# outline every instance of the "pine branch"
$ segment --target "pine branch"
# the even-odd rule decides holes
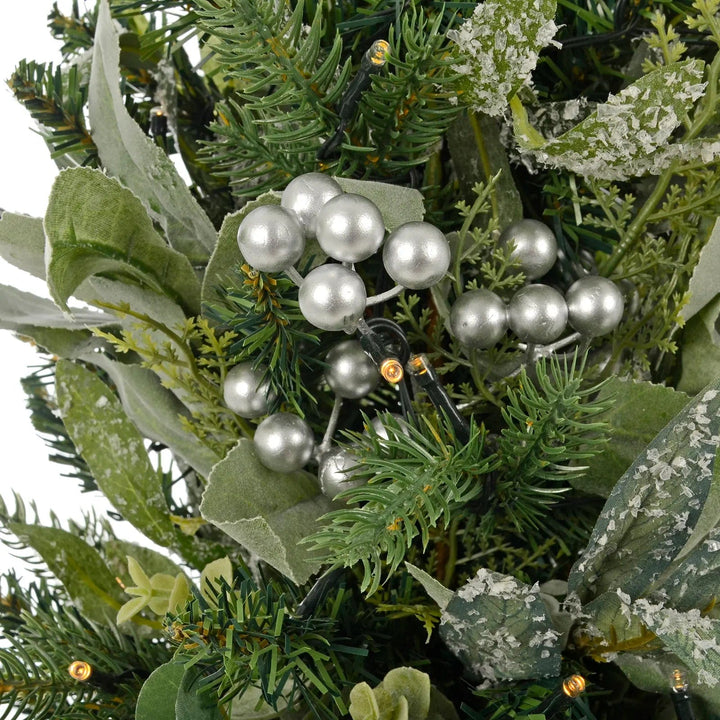
[[[78,0],[73,0],[71,11],[68,16],[58,8],[58,4],[54,1],[52,10],[48,16],[48,25],[52,34],[55,38],[64,41],[61,50],[64,60],[93,46],[97,15],[97,9],[80,14]]]

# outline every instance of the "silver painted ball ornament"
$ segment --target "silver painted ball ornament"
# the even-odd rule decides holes
[[[333,499],[342,491],[364,485],[365,481],[354,477],[351,468],[358,466],[358,458],[351,452],[342,448],[335,448],[324,453],[319,460],[318,478],[322,493],[328,498]]]
[[[271,391],[270,385],[266,377],[266,369],[262,367],[254,369],[249,361],[234,366],[227,374],[223,384],[223,395],[226,406],[242,418],[256,418],[268,413],[269,407],[275,399],[275,393]]]
[[[352,330],[364,312],[367,295],[363,281],[357,273],[343,265],[330,263],[315,268],[305,277],[299,291],[299,307],[304,317],[314,326],[326,330]]]
[[[257,456],[264,466],[278,472],[291,472],[302,468],[309,460],[314,449],[314,438],[312,430],[306,421],[298,416],[290,413],[277,413],[269,416],[259,424],[255,432],[254,445]]]
[[[340,397],[350,399],[357,399],[365,396],[374,390],[378,383],[380,376],[376,365],[364,351],[358,340],[350,339],[342,342],[332,348],[326,357],[327,367],[325,371],[325,378],[333,392]]]
[[[453,336],[461,343],[469,348],[486,349],[496,344],[503,336],[508,328],[507,307],[501,298],[494,293],[484,288],[463,293],[453,305],[449,318],[450,330]]]
[[[444,234],[437,228],[429,223],[414,221],[400,226],[389,235],[383,248],[383,261],[386,271],[396,283],[410,289],[423,289],[428,288],[440,281],[448,269],[451,257],[449,244]]]
[[[370,422],[375,434],[382,440],[388,440],[392,434],[393,439],[397,435],[397,431],[395,427],[385,423],[388,414],[376,415]],[[397,423],[401,431],[404,435],[408,435],[406,420],[401,415],[394,413],[389,413],[390,417]]]
[[[316,235],[319,245],[331,258],[344,262],[359,262],[375,254],[382,244],[386,232],[381,212],[373,202],[360,195],[348,193],[332,198],[320,210],[317,216]]]
[[[505,246],[512,242],[514,247],[511,257],[518,265],[527,278],[531,280],[542,277],[551,269],[557,259],[558,249],[557,242],[554,234],[544,223],[531,219],[523,219],[510,224],[501,234],[498,241],[500,245]]]
[[[535,344],[547,344],[557,339],[566,328],[568,316],[568,309],[563,295],[555,289],[549,286],[541,284],[531,284],[519,290],[512,298],[508,307],[508,319],[510,328],[523,341]]]
[[[587,337],[597,337],[613,331],[621,321],[624,309],[624,300],[622,292],[612,280],[599,276],[586,276],[573,283],[567,291],[565,296],[568,308],[568,322],[578,332]]]
[[[333,198],[342,194],[342,188],[334,179],[321,173],[312,172],[298,176],[289,183],[283,192],[281,198],[281,206],[295,213],[304,230],[304,234],[307,239],[315,237],[317,215],[324,205]]]
[[[277,272],[282,271],[293,265],[302,255],[305,244],[303,229],[295,215],[279,205],[266,205],[255,208],[246,215],[239,226],[237,239],[240,250],[247,263],[257,270],[265,272]]]

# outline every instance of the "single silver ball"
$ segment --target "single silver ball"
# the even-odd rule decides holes
[[[381,212],[373,202],[360,195],[348,193],[332,198],[320,210],[317,216],[316,235],[319,245],[330,257],[343,262],[359,262],[376,253],[383,241],[385,233],[384,221]]]
[[[585,336],[594,337],[606,334],[614,330],[622,319],[624,308],[624,301],[623,294],[613,281],[601,276],[587,276],[578,280],[570,286],[565,296],[568,308],[568,322],[578,332]]]
[[[452,307],[449,318],[450,330],[453,336],[461,343],[469,348],[487,349],[496,344],[503,336],[508,328],[507,309],[505,303],[494,293],[484,288],[463,293],[457,300]]]
[[[359,275],[351,269],[338,264],[325,264],[314,269],[305,277],[299,291],[299,306],[303,315],[312,325],[325,330],[353,330],[364,311],[367,296],[364,284]]]
[[[527,278],[531,280],[541,277],[547,273],[556,262],[558,251],[557,242],[554,233],[543,223],[529,218],[514,222],[503,231],[498,240],[499,244],[505,246],[512,242],[514,247],[511,257],[518,265]]]
[[[267,414],[269,410],[269,406],[274,402],[276,395],[271,391],[269,382],[266,378],[267,372],[263,366],[253,370],[251,362],[243,362],[233,367],[227,374],[223,386],[224,401],[227,407],[238,415],[244,418],[255,418]]]
[[[447,271],[450,263],[451,256],[449,244],[444,234],[437,228],[429,223],[414,221],[400,226],[388,236],[383,249],[383,261],[386,271],[395,282],[410,289],[424,289],[430,287],[440,281]]]
[[[318,477],[322,493],[332,500],[342,491],[364,485],[365,480],[357,478],[353,479],[351,468],[357,467],[359,460],[353,453],[341,448],[335,448],[323,454],[319,461]]]
[[[306,239],[314,238],[316,234],[316,221],[318,213],[327,202],[343,192],[339,184],[332,178],[321,173],[313,172],[298,176],[289,183],[283,192],[281,198],[281,207],[294,212],[303,228]]]
[[[362,348],[361,344],[356,340],[350,339],[342,342],[332,348],[328,353],[326,360],[328,366],[325,371],[325,377],[330,387],[337,396],[349,399],[356,399],[366,396],[377,386],[380,376],[375,364]]]
[[[269,416],[259,424],[255,432],[254,444],[257,455],[263,465],[272,470],[280,472],[290,472],[300,469],[307,463],[311,456],[314,448],[314,438],[312,430],[306,421],[296,415],[289,413],[277,413]]]
[[[238,229],[238,246],[247,263],[255,269],[266,272],[275,272],[282,271],[293,265],[302,255],[305,243],[303,229],[295,215],[278,205],[266,205],[255,208],[244,217]]]
[[[567,306],[561,293],[549,286],[541,284],[531,284],[518,291],[512,298],[508,307],[508,319],[510,327],[520,339],[526,342],[536,344],[547,344],[558,338],[566,328],[568,313]]]
[[[388,440],[391,434],[394,438],[396,434],[396,429],[390,425],[386,425],[384,421],[388,414],[384,414],[382,415],[376,415],[370,422],[371,425],[376,435],[383,440]],[[404,435],[408,435],[406,420],[401,415],[394,413],[390,413],[390,416],[396,421]]]

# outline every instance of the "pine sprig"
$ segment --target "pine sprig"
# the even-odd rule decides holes
[[[464,445],[456,438],[449,424],[443,421],[435,423],[424,417],[419,427],[404,423],[400,425],[392,416],[386,415],[384,421],[389,436],[383,439],[368,422],[365,433],[347,433],[353,441],[352,452],[359,459],[352,478],[367,479],[369,484],[341,493],[347,507],[332,511],[323,517],[324,527],[307,540],[332,565],[349,567],[360,563],[362,567],[362,590],[372,594],[380,587],[385,564],[388,575],[397,569],[417,537],[425,548],[430,540],[430,530],[442,522],[447,526],[454,510],[480,495],[484,486],[484,478],[494,467],[493,459],[484,455],[485,431],[472,423],[469,441]]]

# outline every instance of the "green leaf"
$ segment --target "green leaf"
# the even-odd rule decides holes
[[[47,268],[48,284],[51,294],[60,307],[67,311],[67,299],[86,278],[99,274],[113,273],[166,296],[184,307],[191,314],[199,313],[200,285],[186,257],[168,247],[154,229],[150,219],[136,196],[100,171],[86,168],[75,168],[61,172],[53,186],[45,219]]]
[[[373,202],[381,211],[386,229],[390,232],[407,222],[423,220],[425,212],[422,194],[417,190],[401,186],[371,181],[363,181],[340,177],[334,178],[346,193],[352,193],[364,196]]]
[[[219,720],[224,717],[220,710],[215,693],[197,694],[202,686],[202,676],[195,667],[191,666],[185,670],[175,703],[175,720]]]
[[[12,265],[41,279],[45,279],[45,263],[44,259],[45,241],[45,236],[42,219],[8,212],[4,212],[0,221],[0,256]]]
[[[118,37],[107,1],[103,0],[99,5],[88,97],[89,114],[93,140],[97,146],[102,165],[110,175],[116,177],[143,201],[150,215],[164,230],[171,246],[189,257],[193,264],[206,261],[216,242],[216,233],[210,221],[195,200],[168,157],[141,129],[126,111],[119,87],[119,48]]]
[[[211,562],[202,569],[200,580],[200,591],[208,602],[213,603],[214,599],[214,592],[221,587],[220,583],[221,579],[225,580],[229,586],[232,586],[233,576],[232,566],[228,557],[223,557]]]
[[[106,371],[114,383],[127,416],[144,436],[167,446],[173,453],[195,469],[200,475],[207,477],[213,467],[221,458],[199,441],[196,436],[187,432],[180,421],[180,417],[188,414],[186,408],[170,391],[163,387],[157,375],[150,370],[136,365],[129,365],[114,361],[103,355],[96,353],[90,353],[82,358],[96,365]]]
[[[509,576],[481,568],[472,579],[457,591],[441,616],[440,636],[474,676],[480,675],[489,680],[514,680],[554,676],[559,673],[561,657],[559,643],[560,634],[554,630],[537,586],[530,587]]]
[[[57,528],[11,522],[7,526],[23,542],[30,546],[41,556],[51,572],[56,576],[85,617],[100,623],[114,622],[115,614],[124,600],[122,592],[113,575],[97,551],[80,538],[64,530]]]
[[[135,720],[176,720],[176,714],[175,705],[185,672],[183,663],[171,661],[160,666],[151,673],[140,690],[135,711]]]
[[[153,550],[125,540],[114,539],[104,542],[105,553],[114,575],[120,577],[126,586],[133,584],[128,569],[127,556],[134,557],[146,572],[152,575],[162,573],[174,576],[183,571],[175,562],[165,555]]]
[[[122,516],[152,540],[166,547],[174,542],[175,535],[162,492],[160,476],[151,465],[140,434],[128,419],[119,401],[102,381],[90,371],[69,361],[60,360],[56,369],[56,388],[59,408],[66,428],[78,450],[86,461],[99,487]]]
[[[447,588],[434,578],[424,571],[408,562],[405,565],[408,572],[414,579],[420,583],[431,598],[435,601],[442,611],[445,611],[446,607],[455,595],[453,591]]]
[[[252,441],[243,438],[211,472],[201,505],[202,516],[263,560],[298,584],[302,584],[320,567],[320,563],[313,558],[305,545],[299,545],[300,540],[309,535],[314,529],[318,518],[330,510],[330,501],[321,494],[315,477],[303,471],[284,474],[268,470],[257,458]]]
[[[594,112],[570,130],[553,139],[538,143],[529,137],[533,129],[524,126],[522,113],[514,106],[516,135],[521,146],[535,157],[541,164],[565,169],[585,177],[609,180],[622,180],[647,174],[658,174],[673,160],[673,155],[665,152],[674,131],[691,111],[696,100],[702,96],[704,88],[703,78],[705,63],[698,58],[663,66],[643,76],[597,107]]]
[[[410,718],[417,719],[426,718],[430,707],[430,676],[412,667],[399,667],[391,670],[386,674],[381,684],[384,689],[396,698],[404,698],[407,702],[407,713]]]
[[[587,469],[583,475],[571,478],[570,483],[577,489],[607,497],[617,481],[657,434],[691,399],[685,394],[661,385],[628,379],[612,378],[600,391],[598,401],[614,399],[613,405],[603,416],[603,420],[608,424],[610,441],[601,453],[596,453],[586,461]]]
[[[720,293],[688,322],[683,332],[681,349],[682,372],[678,386],[679,390],[689,393],[697,393],[708,384],[720,376],[720,334],[717,329],[717,321],[720,316]],[[711,287],[716,288],[716,284],[712,283]]]
[[[717,279],[720,275],[720,219],[718,219],[713,226],[708,239],[700,253],[688,286],[688,303],[682,307],[679,314],[684,322],[688,321],[713,300],[717,293]]]
[[[605,505],[582,557],[571,569],[568,591],[577,593],[583,602],[618,587],[632,599],[642,596],[670,565],[684,546],[697,522],[708,496],[713,475],[720,428],[720,380],[700,394],[689,404],[659,433],[616,484]]]

